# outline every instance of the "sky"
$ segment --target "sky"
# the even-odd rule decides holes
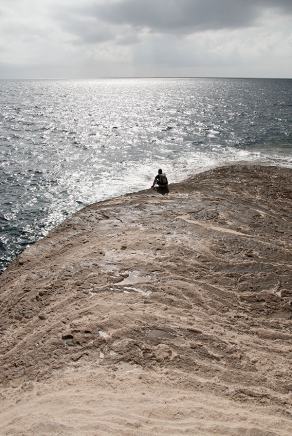
[[[180,76],[221,77],[292,77],[292,0],[0,0],[0,78],[62,78],[137,77],[159,76],[168,77]]]

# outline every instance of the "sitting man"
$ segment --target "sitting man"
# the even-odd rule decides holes
[[[162,169],[159,169],[157,174],[153,182],[153,184],[151,188],[154,188],[157,184],[158,189],[168,191],[168,180],[166,174],[162,172]]]

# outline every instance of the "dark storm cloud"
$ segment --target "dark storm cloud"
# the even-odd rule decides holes
[[[289,13],[292,12],[292,0],[184,0],[117,0],[95,5],[91,9],[91,13],[108,22],[116,24],[127,24],[137,28],[147,28],[154,31],[163,32],[170,32],[189,33],[197,31],[246,27],[254,23],[261,13],[267,9],[280,9]]]

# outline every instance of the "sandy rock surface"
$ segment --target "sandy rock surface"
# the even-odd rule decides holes
[[[169,194],[163,196],[151,190],[116,198],[87,207],[66,221],[48,236],[22,253],[0,277],[0,435],[161,435],[292,435],[292,373],[291,176],[292,170],[269,167],[230,166],[200,174],[183,183],[171,185]]]

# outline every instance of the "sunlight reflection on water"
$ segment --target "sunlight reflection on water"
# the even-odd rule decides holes
[[[2,265],[27,244],[40,237],[74,211],[87,204],[113,196],[150,187],[158,167],[162,167],[171,182],[181,180],[193,173],[225,163],[243,161],[255,161],[287,166],[291,166],[291,120],[292,80],[168,79],[122,80],[73,81],[0,81],[0,180],[1,186],[0,209],[0,250]]]

